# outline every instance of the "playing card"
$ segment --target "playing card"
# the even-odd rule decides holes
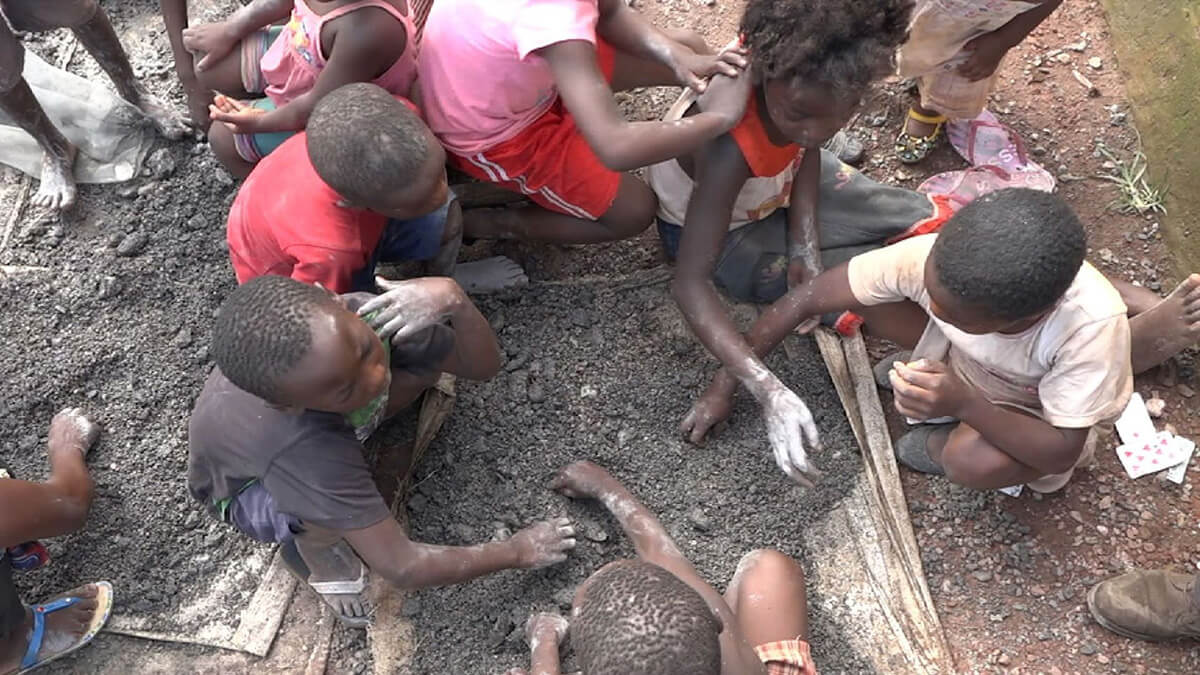
[[[1156,432],[1154,425],[1141,394],[1133,393],[1127,406],[1115,423],[1116,428],[1123,443],[1127,445],[1139,446],[1154,439]]]
[[[1131,478],[1136,478],[1168,468],[1178,464],[1182,461],[1187,448],[1174,443],[1174,436],[1167,431],[1157,433],[1151,438],[1145,438],[1139,443],[1126,443],[1117,447],[1118,458]]]
[[[1016,485],[998,489],[999,492],[1014,498],[1019,497],[1023,490],[1025,484]]]
[[[1181,454],[1185,457],[1180,463],[1170,468],[1166,475],[1168,479],[1177,484],[1183,484],[1185,474],[1196,446],[1194,442],[1184,437],[1176,436],[1173,440],[1176,445],[1182,448]]]

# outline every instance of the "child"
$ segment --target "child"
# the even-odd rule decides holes
[[[383,420],[410,404],[445,371],[471,380],[492,377],[500,367],[496,339],[487,322],[452,279],[430,278],[383,284],[389,291],[362,304],[363,294],[336,298],[324,289],[279,276],[265,276],[238,286],[224,303],[216,319],[212,350],[217,365],[198,399],[190,422],[189,489],[214,515],[256,540],[281,543],[290,569],[310,585],[347,625],[364,626],[368,621],[361,594],[366,567],[404,589],[459,583],[503,569],[540,567],[564,561],[575,542],[570,522],[561,518],[534,524],[507,540],[469,547],[440,547],[410,541],[378,491],[363,455],[362,443]]]
[[[1076,465],[1088,458],[1084,447],[1092,425],[1119,415],[1131,395],[1133,367],[1148,368],[1200,337],[1200,275],[1193,274],[1168,297],[1152,305],[1144,293],[1121,292],[1085,260],[1086,238],[1082,225],[1060,197],[1039,191],[1013,188],[983,196],[954,214],[936,235],[924,235],[860,255],[794,288],[757,323],[747,339],[761,357],[806,317],[836,310],[851,310],[863,316],[868,331],[914,350],[907,363],[888,361],[897,411],[919,422],[950,418],[946,424],[922,424],[896,442],[898,460],[916,471],[946,475],[952,482],[982,490],[1024,484],[1042,493],[1057,490],[1069,480]],[[734,381],[721,372],[693,409],[727,410]]]
[[[226,224],[231,262],[240,283],[265,274],[286,275],[307,283],[319,283],[335,293],[374,290],[374,270],[378,261],[428,260],[431,273],[448,276],[453,271],[462,236],[461,212],[446,184],[445,152],[408,102],[394,97],[374,84],[356,83],[334,90],[315,107],[308,130],[290,138],[259,164],[239,189]],[[521,285],[528,281],[520,267],[505,257],[459,266],[456,276],[472,291],[489,291]]]
[[[1000,63],[1009,50],[1019,44],[1061,4],[1062,0],[918,0],[908,39],[898,53],[899,72],[903,77],[918,78],[920,102],[910,108],[905,124],[896,141],[895,153],[902,162],[911,164],[922,160],[935,148],[947,120],[972,120],[983,112]]]
[[[706,111],[683,122],[624,122],[611,92],[641,86],[684,84],[703,91],[702,77],[719,72],[734,76],[745,61],[737,51],[713,56],[697,34],[677,32],[669,36],[648,23],[623,0],[437,0],[426,23],[418,70],[419,105],[456,167],[477,178],[529,196],[536,206],[511,210],[483,210],[467,213],[466,235],[478,238],[512,238],[563,243],[592,243],[632,237],[645,229],[654,217],[655,201],[652,191],[632,176],[619,173],[675,157],[728,130],[741,115],[746,97],[738,80],[717,78],[708,94]]]
[[[78,150],[51,122],[22,75],[24,66],[24,49],[12,31],[43,31],[69,26],[79,41],[95,59],[113,82],[120,96],[138,108],[163,136],[173,140],[181,138],[187,128],[185,120],[148,93],[135,78],[132,68],[107,16],[96,0],[3,0],[0,4],[0,112],[11,118],[37,141],[45,153],[39,189],[30,200],[33,205],[64,211],[72,206],[77,198],[73,167]]]
[[[59,412],[51,422],[47,448],[50,470],[49,480],[39,483],[15,479],[0,463],[0,673],[24,672],[76,651],[89,643],[106,623],[113,604],[113,588],[108,582],[92,583],[67,592],[52,600],[30,607],[24,605],[11,577],[14,569],[34,569],[44,563],[46,559],[30,551],[45,552],[36,539],[62,535],[79,530],[84,526],[93,496],[93,486],[84,458],[99,436],[99,427],[78,409],[69,408]]]
[[[702,342],[763,405],[777,461],[785,472],[804,483],[799,426],[813,444],[817,436],[803,403],[756,358],[725,311],[712,282],[713,275],[735,298],[757,302],[775,302],[790,287],[821,272],[822,258],[831,265],[892,238],[934,229],[948,214],[946,205],[910,191],[880,186],[819,148],[848,121],[872,80],[888,71],[894,50],[904,37],[912,0],[891,0],[880,3],[814,3],[803,0],[750,0],[739,31],[749,54],[753,87],[744,117],[730,133],[711,141],[692,154],[651,167],[647,176],[659,199],[659,228],[668,256],[679,258],[672,292],[690,326]],[[698,443],[707,425],[693,414],[683,422],[683,432]]]
[[[254,0],[223,22],[184,29],[181,40],[186,49],[203,55],[195,65],[197,85],[205,90],[218,92],[210,109],[211,119],[224,123],[210,130],[209,139],[214,152],[234,176],[245,178],[255,164],[306,125],[313,110],[322,97],[341,86],[353,82],[373,82],[395,95],[407,96],[416,74],[415,30],[407,0]],[[265,93],[266,97],[243,103],[236,99]],[[271,25],[290,16],[284,26]]]
[[[570,623],[571,640],[584,674],[592,675],[812,675],[816,673],[807,641],[807,605],[803,570],[792,558],[774,550],[757,550],[743,556],[724,596],[710,586],[679,550],[657,518],[605,469],[585,460],[564,468],[552,486],[569,497],[594,499],[602,503],[619,522],[633,542],[638,559],[613,561],[592,574],[576,591]],[[532,672],[536,675],[559,675],[558,647],[567,630],[562,618],[545,614],[532,616],[526,628],[533,655]]]

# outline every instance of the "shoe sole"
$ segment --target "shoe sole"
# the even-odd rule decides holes
[[[1184,639],[1194,639],[1199,636],[1191,636],[1183,635],[1171,638],[1157,637],[1138,633],[1113,623],[1098,612],[1095,606],[1095,596],[1099,587],[1099,583],[1090,589],[1087,595],[1087,607],[1094,620],[1100,625],[1111,632],[1127,638],[1149,642],[1167,642]]]

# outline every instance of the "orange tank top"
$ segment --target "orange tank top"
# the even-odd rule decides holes
[[[729,133],[739,148],[754,177],[773,177],[787,169],[799,158],[803,156],[804,150],[797,144],[793,143],[783,146],[778,146],[772,143],[760,117],[756,94],[752,92],[741,120]]]

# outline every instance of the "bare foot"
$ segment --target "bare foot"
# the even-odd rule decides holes
[[[44,156],[39,188],[30,201],[34,206],[45,207],[60,211],[69,209],[76,201],[76,186],[73,174],[73,165],[78,152],[75,146],[68,143],[65,147],[65,155],[59,156],[46,152]]]
[[[143,90],[139,90],[139,100],[134,103],[153,124],[160,134],[170,140],[180,140],[189,130],[189,121],[172,108]]]
[[[38,662],[44,661],[71,648],[87,631],[98,605],[97,599],[98,591],[96,586],[90,584],[62,594],[44,602],[47,604],[58,598],[75,597],[81,599],[78,603],[66,608],[45,614],[45,633],[38,654]],[[19,671],[21,662],[29,645],[34,625],[33,611],[27,608],[24,620],[20,628],[13,631],[8,640],[0,644],[0,673],[13,673]]]
[[[529,279],[519,264],[506,256],[495,256],[481,260],[457,264],[452,278],[469,294],[487,294],[527,286]]]
[[[346,625],[358,627],[365,626],[369,616],[369,608],[363,594],[363,575],[365,570],[362,562],[343,540],[331,546],[306,545],[301,538],[297,538],[296,544],[307,570],[295,570],[302,579],[301,572],[307,571],[307,582]],[[359,587],[357,591],[340,593],[326,591],[323,584],[340,583],[352,587]]]
[[[1183,280],[1167,297],[1150,309],[1134,316],[1130,320],[1132,335],[1132,361],[1134,373],[1141,373],[1159,364],[1200,340],[1200,274],[1194,273]]]

